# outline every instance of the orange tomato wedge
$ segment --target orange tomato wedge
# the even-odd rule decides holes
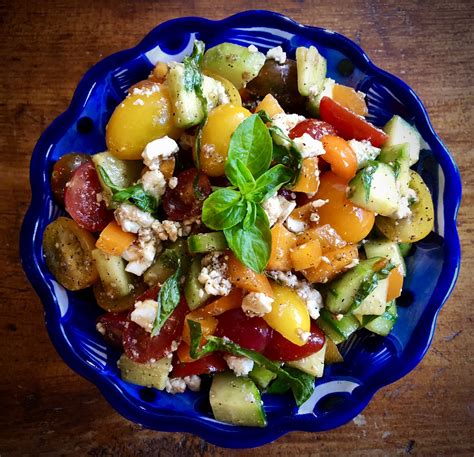
[[[397,298],[401,295],[403,284],[404,279],[398,268],[393,268],[390,272],[388,276],[388,285],[387,296],[386,300],[389,302]]]
[[[357,159],[355,154],[347,142],[341,137],[330,135],[326,135],[321,140],[326,151],[322,158],[331,165],[331,171],[338,176],[348,180],[354,177],[357,171]]]
[[[261,292],[269,296],[273,296],[273,291],[269,281],[265,275],[261,273],[260,274],[253,271],[249,268],[243,265],[233,254],[229,254],[228,266],[229,278],[230,282],[235,286],[251,292]]]
[[[201,308],[202,311],[207,313],[212,316],[217,316],[223,313],[232,309],[238,308],[241,306],[243,297],[243,290],[238,288],[233,288],[229,294],[218,299]]]
[[[115,221],[111,221],[102,231],[96,243],[96,247],[109,255],[119,256],[136,240],[136,235],[123,231],[119,225]]]

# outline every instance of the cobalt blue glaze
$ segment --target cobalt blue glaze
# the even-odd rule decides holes
[[[21,258],[25,272],[44,304],[46,324],[54,345],[67,364],[78,373],[97,385],[110,404],[125,417],[152,429],[193,433],[214,444],[236,448],[255,447],[269,442],[290,431],[322,431],[337,427],[352,419],[363,410],[377,390],[403,377],[421,361],[431,342],[438,313],[454,287],[460,264],[460,248],[456,225],[456,218],[461,196],[461,179],[454,161],[432,127],[425,109],[416,94],[400,79],[376,67],[356,44],[339,34],[315,27],[303,26],[280,14],[266,11],[247,11],[217,22],[193,17],[172,20],[158,26],[135,47],[110,56],[90,69],[79,84],[69,108],[48,127],[37,143],[31,161],[30,174],[32,201],[21,230]],[[407,259],[408,277],[400,303],[399,319],[392,333],[386,339],[361,331],[342,346],[345,363],[327,367],[324,378],[318,380],[314,396],[298,410],[290,396],[263,395],[269,424],[263,429],[238,427],[217,422],[211,417],[206,388],[201,392],[172,396],[166,393],[129,384],[121,380],[116,364],[119,353],[105,346],[95,329],[95,319],[100,313],[89,291],[70,293],[59,286],[45,266],[41,245],[43,229],[63,211],[53,202],[49,180],[53,163],[64,154],[73,151],[93,153],[105,150],[104,131],[108,119],[130,85],[146,77],[156,60],[179,58],[190,52],[193,37],[204,40],[209,47],[226,40],[245,45],[256,44],[262,51],[280,44],[292,57],[297,46],[313,44],[327,57],[329,77],[368,93],[369,120],[381,126],[394,114],[399,114],[416,125],[426,143],[417,168],[429,186],[434,198],[436,217],[435,233],[419,243]],[[342,59],[349,59],[355,67],[351,74],[341,75],[337,67]]]

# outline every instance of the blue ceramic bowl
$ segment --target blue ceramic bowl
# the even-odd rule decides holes
[[[51,338],[57,350],[71,368],[98,386],[104,396],[117,411],[129,419],[151,429],[193,433],[212,443],[226,447],[243,448],[263,445],[290,431],[322,431],[337,427],[352,419],[364,409],[377,390],[403,377],[419,363],[430,345],[439,311],[455,284],[460,262],[460,248],[456,225],[456,217],[461,197],[460,175],[450,154],[433,130],[425,109],[414,91],[398,78],[376,67],[356,44],[343,36],[327,30],[301,25],[282,15],[265,11],[249,11],[218,21],[192,17],[172,20],[158,26],[137,46],[106,58],[87,72],[77,88],[69,108],[48,127],[38,142],[32,157],[30,171],[32,201],[21,230],[21,257],[25,272],[44,304],[46,324]],[[399,308],[399,318],[393,332],[386,338],[360,332],[343,345],[344,363],[327,367],[310,400],[297,409],[291,396],[263,395],[269,425],[265,429],[246,428],[220,423],[211,417],[206,385],[202,392],[172,396],[166,393],[130,384],[121,380],[116,364],[119,353],[105,345],[95,328],[95,319],[101,313],[89,291],[77,293],[68,292],[57,283],[46,267],[42,253],[42,234],[47,224],[64,212],[53,200],[50,185],[50,175],[53,163],[64,154],[73,151],[95,153],[105,149],[105,127],[115,107],[124,97],[129,86],[146,77],[157,61],[180,60],[190,52],[194,38],[202,39],[209,48],[225,40],[244,45],[254,44],[263,51],[280,44],[291,57],[298,46],[314,44],[327,59],[329,77],[367,93],[370,121],[381,126],[395,113],[416,125],[424,140],[423,150],[417,168],[432,192],[436,216],[435,231],[415,247],[407,260],[408,274]],[[353,64],[353,71],[346,71]]]

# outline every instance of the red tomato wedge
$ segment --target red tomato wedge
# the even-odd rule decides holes
[[[274,331],[272,337],[263,354],[268,358],[275,361],[291,361],[301,359],[319,351],[323,346],[325,342],[325,336],[322,330],[321,331],[315,322],[311,322],[310,334],[308,341],[302,346],[298,346],[288,340],[279,333]]]
[[[369,140],[373,146],[380,147],[385,143],[388,137],[385,133],[362,118],[328,97],[323,97],[320,103],[320,116],[322,120],[329,123],[334,126],[340,136],[347,140],[353,139],[360,140]]]
[[[127,311],[115,313],[116,312],[109,312],[104,314],[97,319],[97,328],[107,342],[116,347],[122,347],[123,333],[128,322],[129,322],[128,318],[129,312]]]
[[[128,325],[125,329],[123,335],[123,344],[126,355],[131,359],[140,363],[145,363],[153,359],[156,360],[162,358],[170,353],[174,341],[180,342],[184,321],[184,317],[189,311],[186,301],[183,298],[175,310],[167,320],[161,329],[159,334],[154,337],[140,326],[133,322],[129,321]],[[153,296],[149,290],[139,298],[143,300],[154,297],[156,299],[157,288],[153,288],[154,294]]]
[[[196,375],[207,374],[226,370],[227,365],[221,354],[213,353],[202,358],[192,362],[186,363],[180,362],[178,359],[174,364],[172,374],[173,377],[182,377]]]
[[[66,185],[64,198],[66,210],[72,218],[80,227],[92,232],[97,232],[103,230],[111,220],[113,216],[112,212],[108,211],[105,202],[98,199],[97,195],[102,191],[102,188],[95,168],[92,162],[86,162],[75,170],[70,180]]]
[[[298,138],[302,136],[306,133],[316,140],[321,140],[322,137],[328,135],[338,135],[334,127],[328,123],[320,120],[314,119],[306,119],[295,126],[289,133],[289,138],[293,139]]]
[[[217,317],[219,322],[216,332],[216,336],[225,337],[244,348],[261,352],[264,350],[271,338],[273,331],[261,317],[250,317],[245,314],[240,307],[226,312]]]

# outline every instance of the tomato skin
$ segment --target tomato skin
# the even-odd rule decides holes
[[[362,118],[328,97],[323,97],[320,103],[320,115],[321,119],[333,125],[341,136],[347,140],[353,139],[360,140],[369,140],[373,146],[380,147],[385,143],[388,137],[383,131],[377,128]]]
[[[209,179],[205,174],[201,173],[195,168],[191,168],[180,173],[177,177],[178,183],[175,189],[167,188],[163,198],[163,208],[169,219],[179,221],[194,216],[200,215],[203,202],[210,194],[212,190]]]
[[[123,334],[123,344],[126,355],[131,359],[139,363],[145,363],[153,359],[157,360],[169,354],[174,341],[180,341],[184,322],[184,318],[189,309],[186,302],[183,298],[161,329],[159,334],[154,337],[140,326],[130,320]],[[156,297],[157,288],[153,288],[140,297],[141,300]],[[154,295],[151,294],[153,290]]]
[[[75,171],[67,185],[65,191],[65,209],[79,226],[91,232],[97,232],[104,229],[113,217],[112,212],[108,211],[104,200],[97,202],[97,194],[103,191],[96,171],[92,162],[86,162]]]
[[[261,352],[264,350],[271,338],[273,331],[261,317],[249,317],[243,312],[241,308],[237,308],[226,312],[218,316],[219,323],[216,332],[216,336],[229,338],[230,340],[244,348]]]
[[[218,353],[212,353],[204,357],[191,362],[184,363],[177,360],[173,363],[172,377],[181,377],[213,373],[223,371],[228,367],[223,357]]]
[[[103,329],[106,333],[102,335],[107,342],[115,347],[121,348],[122,346],[123,333],[128,322],[128,311],[123,312],[109,312],[102,315],[97,319],[98,328]]]
[[[355,154],[347,142],[339,136],[327,135],[322,138],[323,145],[326,152],[323,156],[326,162],[328,162],[331,166],[331,170],[337,175],[348,180],[352,179],[355,175],[357,171],[357,159]]]
[[[316,323],[312,320],[311,324],[310,335],[306,343],[302,346],[296,345],[277,332],[273,332],[273,335],[264,352],[264,355],[271,360],[278,361],[289,361],[298,360],[317,352],[322,348],[325,342],[325,337],[324,332],[320,330]]]
[[[91,158],[87,154],[79,153],[70,153],[63,156],[54,164],[51,179],[51,186],[53,194],[58,203],[64,204],[64,196],[66,185],[71,178],[76,169],[86,162],[90,162]]]
[[[337,135],[335,128],[330,124],[326,122],[316,119],[305,119],[305,120],[296,125],[289,133],[289,138],[293,139],[301,137],[305,133],[306,133],[316,140],[321,140],[322,137],[328,135]]]

